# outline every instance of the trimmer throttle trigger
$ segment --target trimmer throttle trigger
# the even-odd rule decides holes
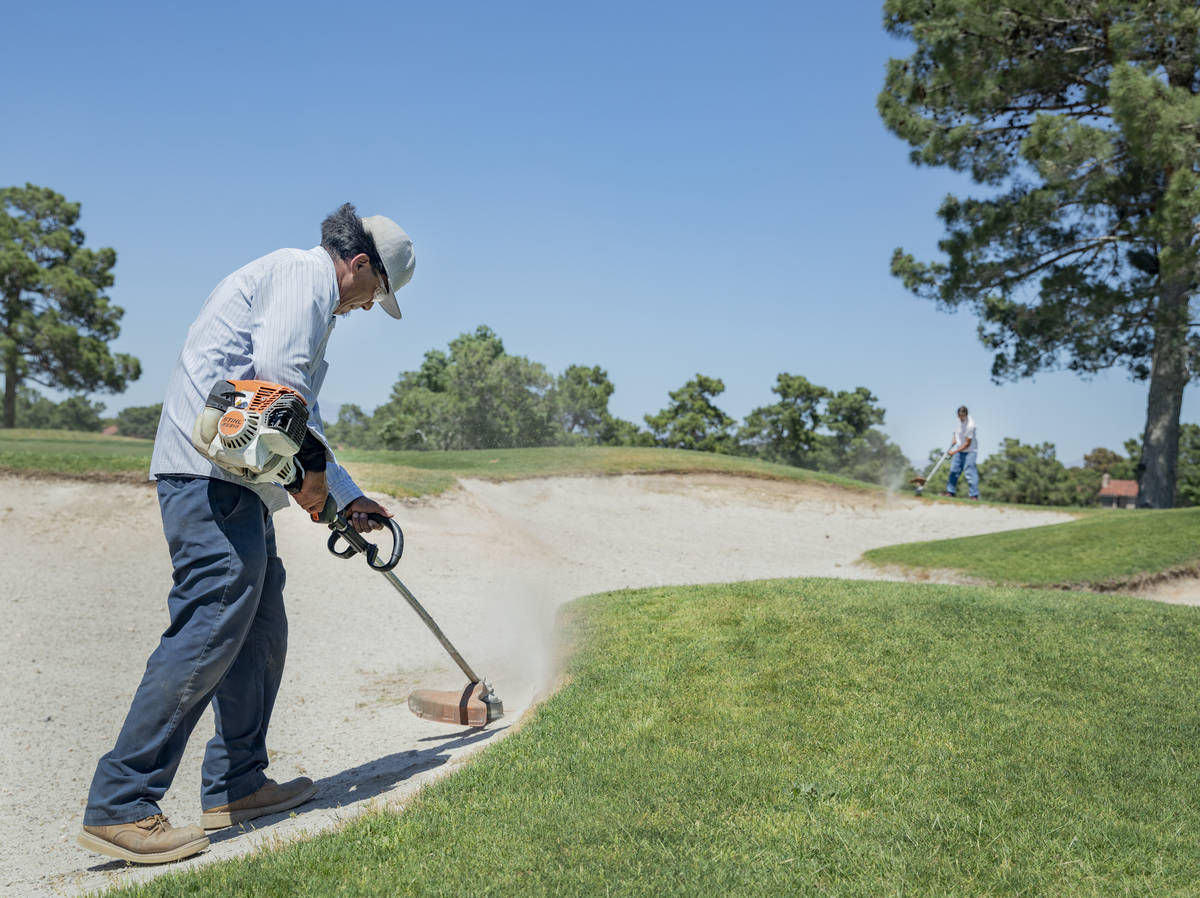
[[[312,522],[332,524],[338,515],[337,506],[336,502],[331,494],[328,494],[323,508],[319,513],[313,513],[310,515]]]

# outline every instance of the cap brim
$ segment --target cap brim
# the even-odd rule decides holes
[[[396,319],[402,319],[402,314],[396,297],[393,292],[385,298],[379,301],[379,305],[383,308],[388,315]]]

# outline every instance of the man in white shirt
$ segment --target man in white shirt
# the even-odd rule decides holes
[[[262,380],[299,391],[310,411],[303,480],[295,500],[305,511],[320,512],[328,494],[358,531],[380,528],[367,514],[389,515],[384,507],[364,496],[335,458],[323,435],[317,396],[326,374],[325,349],[337,317],[378,302],[393,319],[402,317],[394,292],[410,280],[415,262],[410,239],[396,223],[380,215],[361,220],[348,202],[321,222],[321,245],[309,250],[283,249],[251,262],[219,283],[192,325],[168,385],[151,464],[174,571],[168,602],[170,623],[149,660],[114,749],[101,758],[91,785],[79,843],[90,850],[136,863],[159,863],[188,857],[209,845],[203,829],[216,829],[292,808],[314,797],[317,786],[305,776],[280,785],[266,778],[266,735],[286,656],[287,622],[283,604],[284,568],[278,557],[271,514],[287,505],[287,492],[274,484],[248,484],[216,465],[192,446],[191,431],[212,387],[225,380]],[[204,752],[201,827],[171,827],[156,804],[170,785],[194,725],[211,703],[217,731]]]
[[[977,465],[976,467],[978,437],[975,423],[966,406],[960,406],[957,411],[958,421],[953,437],[954,445],[949,454],[952,459],[947,487],[945,495],[955,497],[959,478],[965,470],[970,499],[979,500]]]

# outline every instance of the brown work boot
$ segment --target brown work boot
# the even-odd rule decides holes
[[[77,838],[78,843],[83,847],[101,854],[140,864],[156,864],[179,860],[198,853],[209,845],[209,840],[200,828],[192,826],[177,828],[171,826],[165,816],[159,813],[135,822],[103,826],[84,826]]]
[[[316,785],[308,777],[300,777],[282,785],[269,780],[255,793],[227,804],[203,812],[201,822],[203,829],[217,829],[290,809],[311,799],[317,791]]]

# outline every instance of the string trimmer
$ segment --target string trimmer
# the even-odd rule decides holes
[[[921,495],[926,484],[943,462],[950,457],[948,450],[940,456],[936,462],[923,478],[919,476],[911,479],[909,482],[915,485],[915,495]],[[952,443],[951,449],[954,447]]]
[[[327,545],[330,552],[341,559],[363,554],[370,568],[381,573],[403,597],[426,625],[470,681],[462,691],[414,690],[407,699],[410,710],[419,717],[442,722],[481,727],[503,715],[503,704],[491,685],[475,673],[420,603],[392,571],[403,553],[403,532],[394,519],[372,512],[368,517],[390,529],[393,540],[391,558],[379,564],[378,546],[356,531],[336,508],[330,496],[323,511],[312,519],[329,525],[331,532]],[[345,548],[338,547],[343,540]]]
[[[301,488],[306,463],[325,457],[325,444],[308,425],[307,403],[296,390],[271,382],[252,380],[229,380],[216,383],[195,423],[191,440],[197,450],[219,467],[250,483],[279,483],[295,494]],[[378,564],[378,546],[358,534],[338,510],[332,496],[328,496],[323,511],[310,515],[314,521],[328,524],[332,533],[328,541],[329,552],[343,559],[362,553],[371,569],[381,573],[410,605],[470,680],[462,692],[419,689],[409,695],[409,708],[421,718],[479,727],[503,716],[503,704],[489,683],[478,677],[419,602],[392,572],[403,552],[403,532],[393,519],[372,512],[368,517],[390,529],[394,541],[390,560]],[[337,548],[343,540],[346,548]]]

